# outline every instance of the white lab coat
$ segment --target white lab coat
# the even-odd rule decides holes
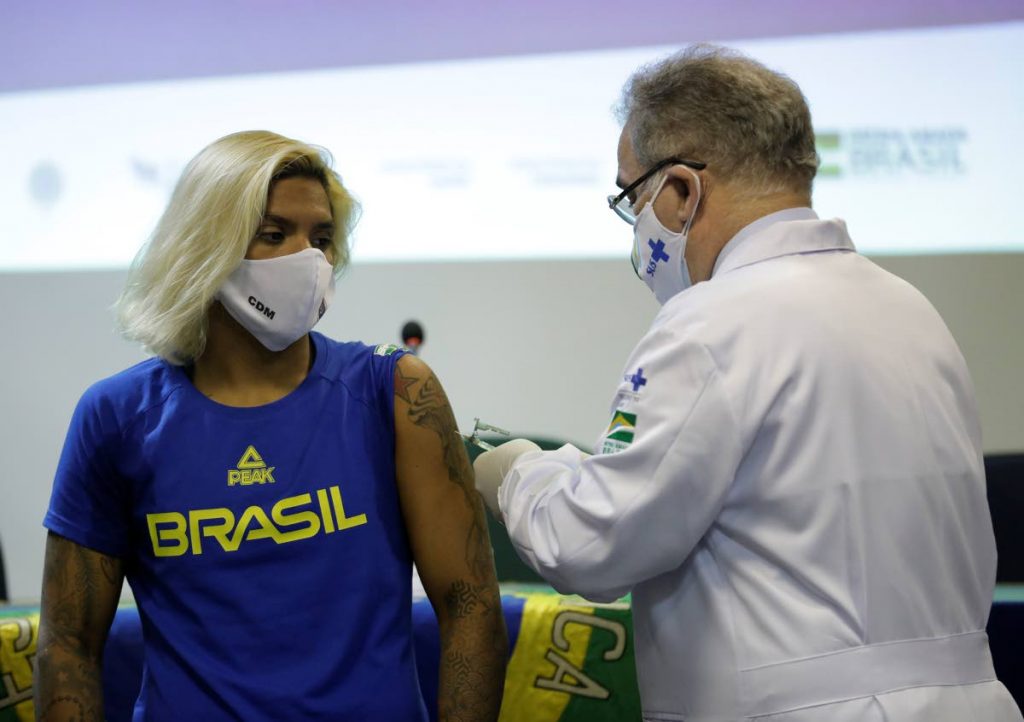
[[[606,602],[631,591],[638,679],[646,720],[897,721],[950,722],[1022,720],[1020,712],[992,669],[985,628],[994,586],[995,549],[984,484],[981,441],[973,389],[963,357],[938,314],[917,290],[856,253],[842,221],[820,221],[811,209],[794,209],[764,217],[744,229],[723,249],[711,279],[677,295],[664,306],[626,364],[612,407],[613,422],[589,458],[572,447],[520,456],[500,487],[499,500],[509,533],[520,555],[559,590]]]

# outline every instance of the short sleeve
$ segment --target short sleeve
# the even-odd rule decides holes
[[[117,473],[116,455],[121,443],[121,433],[112,402],[102,392],[102,385],[97,385],[89,389],[80,400],[73,414],[56,472],[49,507],[43,523],[46,528],[82,546],[113,556],[124,557],[130,550],[130,503],[124,481]]]
[[[637,584],[681,565],[716,518],[733,480],[742,455],[742,444],[721,373],[707,348],[681,331],[664,325],[650,332],[632,354],[611,406],[609,423],[590,457],[572,448],[523,455],[506,477],[499,492],[499,502],[512,539],[523,558],[557,588],[601,601],[618,598]]]
[[[375,347],[370,358],[375,393],[378,405],[382,410],[384,419],[390,429],[394,429],[394,398],[395,394],[394,379],[398,361],[408,352],[402,347],[392,344],[383,344]]]

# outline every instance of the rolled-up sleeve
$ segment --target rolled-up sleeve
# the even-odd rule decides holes
[[[554,451],[523,454],[506,476],[499,493],[499,502],[512,542],[524,560],[561,592],[578,594],[596,601],[612,601],[629,592],[637,584],[681,565],[716,518],[740,463],[743,445],[722,376],[707,348],[667,328],[651,330],[632,354],[625,379],[612,404],[610,425],[597,441],[593,457],[569,445]]]

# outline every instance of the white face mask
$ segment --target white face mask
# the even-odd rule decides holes
[[[672,297],[691,286],[692,282],[684,256],[688,233],[701,199],[701,185],[699,176],[691,170],[686,168],[694,177],[696,188],[696,199],[693,212],[686,222],[681,232],[677,233],[665,228],[654,213],[653,204],[668,178],[664,176],[652,195],[650,200],[636,218],[634,226],[634,244],[631,260],[636,273],[654,293],[659,303],[663,305]]]
[[[242,260],[240,265],[227,279],[216,296],[230,315],[271,351],[281,351],[309,332],[325,313],[333,298],[335,286],[333,268],[321,250],[310,248],[290,255],[264,260]]]

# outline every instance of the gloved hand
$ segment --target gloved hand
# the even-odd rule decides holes
[[[473,462],[476,487],[487,506],[498,520],[503,522],[498,503],[498,490],[505,477],[511,469],[518,457],[525,453],[542,450],[538,445],[528,439],[513,439],[479,455]]]

